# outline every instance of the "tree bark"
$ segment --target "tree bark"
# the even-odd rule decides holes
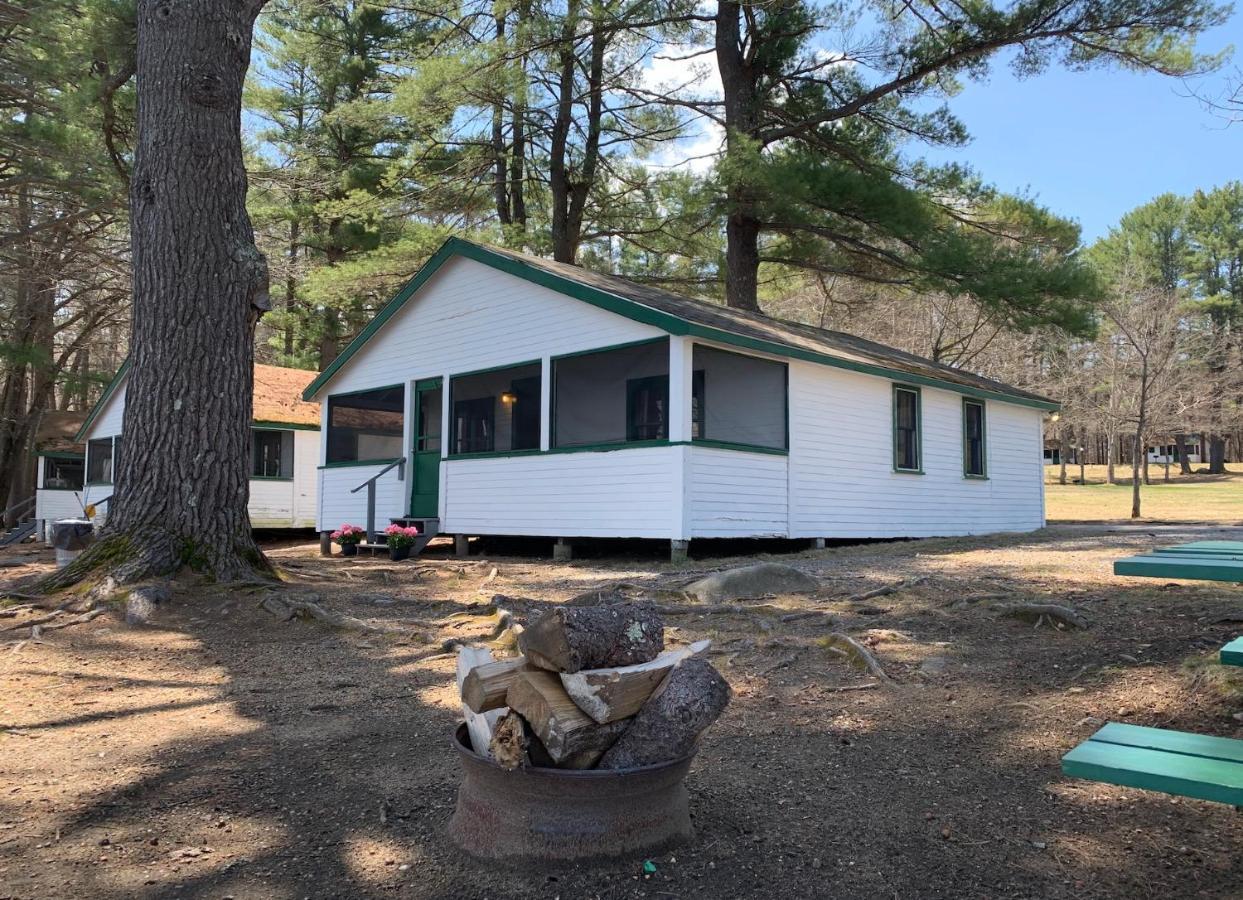
[[[744,49],[741,31],[742,4],[735,2],[719,2],[715,24],[715,54],[722,81],[726,131],[726,155],[736,165],[727,188],[726,255],[726,302],[730,307],[759,312],[758,295],[759,239],[761,224],[755,192],[740,172],[746,168],[743,159],[753,152],[753,142],[758,134],[758,113],[754,70]]]
[[[1208,474],[1225,474],[1225,454],[1226,444],[1225,437],[1219,433],[1208,434]]]
[[[245,204],[247,187],[240,133],[241,94],[250,56],[253,23],[264,1],[139,0],[137,12],[137,139],[130,195],[134,298],[131,364],[112,509],[101,538],[70,566],[48,579],[52,589],[102,571],[123,584],[189,567],[221,580],[247,579],[269,570],[252,534],[247,510],[255,323],[269,306],[267,264],[257,249]]]
[[[1186,434],[1178,433],[1173,436],[1179,459],[1180,469],[1181,475],[1190,475],[1192,472],[1188,458],[1188,454],[1186,442]]]

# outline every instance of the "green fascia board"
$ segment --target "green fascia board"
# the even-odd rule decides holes
[[[1243,764],[1234,762],[1110,743],[1089,739],[1072,750],[1062,758],[1062,771],[1069,776],[1128,787],[1156,791],[1238,806],[1243,804]]]
[[[990,399],[1050,411],[1061,408],[1056,402],[1014,396],[866,363],[841,358],[772,341],[746,337],[713,327],[697,324],[619,296],[540,269],[460,238],[449,238],[399,292],[389,301],[363,330],[303,392],[303,399],[310,401],[402,306],[452,257],[461,256],[638,322],[662,329],[673,335],[696,337],[728,345],[901,381],[933,387],[981,399]]]
[[[1220,663],[1223,665],[1238,666],[1243,666],[1243,636],[1232,641],[1223,647],[1220,652]]]
[[[111,398],[128,372],[131,360],[129,356],[127,356],[91,410],[73,439],[77,442],[84,440],[93,423]]]
[[[403,458],[399,457],[397,458],[339,461],[326,463],[317,467],[319,469],[339,468],[388,465],[399,461]]]
[[[84,453],[78,453],[63,451],[50,451],[46,452],[40,451],[36,451],[35,455],[49,459],[66,460],[82,460],[86,457]]]
[[[1222,559],[1164,556],[1153,555],[1136,557],[1114,561],[1114,575],[1125,576],[1215,581],[1243,583],[1243,562],[1236,562]]]
[[[321,426],[296,423],[285,423],[277,421],[267,420],[254,420],[251,424],[252,429],[267,430],[296,430],[319,431]]]

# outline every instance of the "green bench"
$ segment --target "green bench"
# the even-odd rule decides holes
[[[1065,755],[1062,760],[1062,771],[1069,776],[1122,786],[1156,791],[1243,807],[1243,741],[1119,723],[1108,723],[1084,742]]]
[[[1171,578],[1243,583],[1243,542],[1227,541],[1201,541],[1160,549],[1143,555],[1114,561],[1114,574],[1137,577]]]
[[[1062,771],[1071,777],[1213,801],[1243,807],[1243,741],[1239,740],[1110,722],[1062,758]],[[1243,583],[1243,542],[1223,541],[1201,541],[1157,550],[1140,556],[1114,561],[1115,575],[1203,580]],[[1243,636],[1222,647],[1219,658],[1223,665],[1243,666]]]

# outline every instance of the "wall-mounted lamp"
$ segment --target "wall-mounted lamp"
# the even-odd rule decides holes
[[[1050,421],[1055,422],[1060,421],[1060,412],[1053,412],[1050,416]]]
[[[500,395],[500,399],[503,404],[510,405],[516,402],[518,398],[515,392],[511,391],[503,391]]]

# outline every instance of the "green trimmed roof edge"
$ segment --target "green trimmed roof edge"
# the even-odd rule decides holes
[[[127,356],[109,383],[75,435],[75,442],[82,442],[93,423],[112,397],[128,370],[131,362],[130,357]]]
[[[326,368],[303,390],[302,399],[310,402],[344,366],[405,303],[450,259],[461,256],[638,322],[659,328],[673,335],[696,337],[738,347],[904,382],[944,389],[961,395],[1054,411],[1061,407],[1056,401],[995,391],[883,366],[846,359],[773,341],[736,334],[726,330],[693,322],[524,262],[520,259],[461,238],[450,237]]]

